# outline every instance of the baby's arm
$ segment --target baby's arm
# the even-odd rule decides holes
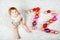
[[[20,22],[20,23],[24,29],[28,32],[31,32],[29,28],[27,26],[25,22],[23,22],[22,18]]]

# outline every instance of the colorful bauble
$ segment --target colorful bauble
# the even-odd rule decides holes
[[[32,26],[32,30],[36,30],[37,27],[36,26]]]
[[[51,10],[47,10],[47,13],[51,13]]]
[[[32,24],[34,26],[37,24],[36,21],[33,21]]]
[[[43,26],[43,28],[46,28],[48,24],[46,23],[44,23]]]
[[[51,19],[47,22],[52,23],[53,23],[53,19]]]
[[[48,28],[46,27],[51,23],[52,23],[57,20],[57,16],[56,18],[57,14],[55,13],[52,12],[54,11],[48,10],[44,13],[51,13],[53,16],[54,17],[50,19],[44,23],[42,29],[40,30],[47,32],[47,33],[58,34],[58,31],[52,30],[51,30]]]
[[[33,19],[32,25],[32,29],[36,29],[36,26],[37,22],[36,22],[39,17],[39,15],[40,11],[39,13],[40,9],[41,8],[37,7],[32,9],[35,13],[35,15]]]
[[[35,14],[39,14],[41,12],[35,12]]]
[[[56,21],[57,19],[55,15],[53,18],[53,21]]]
[[[46,28],[45,31],[45,32],[50,33],[50,29]]]
[[[41,28],[41,31],[45,31],[45,28]]]
[[[35,9],[37,8],[33,8],[33,11],[37,10]]]
[[[33,21],[37,21],[37,19],[35,18],[33,18]]]
[[[50,33],[54,34],[58,34],[58,32],[54,30],[53,31],[52,29]]]
[[[41,8],[37,7],[32,10],[34,11],[39,11],[40,9]]]
[[[38,13],[37,15],[36,13],[35,18],[38,19],[39,17]]]
[[[37,6],[36,11],[39,11],[41,9],[38,7]]]

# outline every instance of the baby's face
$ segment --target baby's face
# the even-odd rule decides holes
[[[18,16],[18,12],[15,10],[11,10],[11,16]]]

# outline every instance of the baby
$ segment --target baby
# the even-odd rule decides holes
[[[18,27],[20,23],[21,25],[27,32],[31,32],[25,23],[24,21],[23,23],[23,17],[22,16],[15,7],[11,7],[9,10],[9,14],[12,21],[13,27],[14,30],[16,34],[16,38],[19,39],[20,37],[19,33],[18,32]]]

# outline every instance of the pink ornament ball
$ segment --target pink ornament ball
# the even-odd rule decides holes
[[[36,26],[32,26],[32,30],[36,30]]]
[[[54,21],[58,20],[57,19],[54,15],[53,20]]]
[[[38,19],[39,17],[38,13],[37,15],[36,13],[35,18]]]
[[[33,18],[33,21],[37,21],[37,19],[35,18]]]

